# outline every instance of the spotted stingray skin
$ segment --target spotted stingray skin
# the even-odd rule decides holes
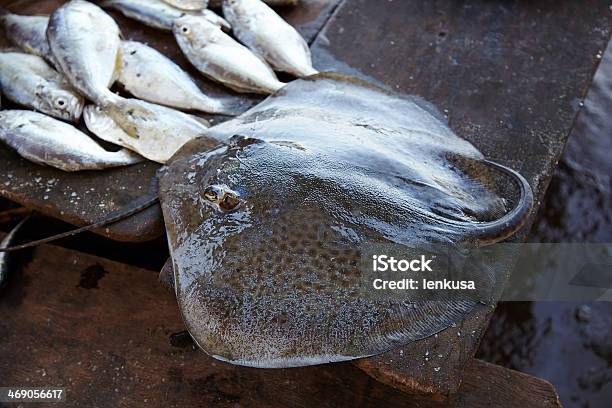
[[[453,133],[432,106],[417,98],[401,97],[350,78],[327,74],[293,82],[240,117],[211,128],[209,136],[223,142],[217,149],[209,150],[209,138],[190,142],[172,159],[160,181],[160,195],[174,268],[175,291],[186,326],[198,345],[211,356],[233,363],[258,367],[288,367],[347,360],[373,355],[431,335],[464,318],[477,304],[472,300],[401,302],[375,300],[362,296],[360,262],[363,248],[373,244],[392,243],[408,247],[429,243],[491,243],[509,236],[523,224],[531,206],[530,196],[521,202],[521,208],[509,213],[504,200],[496,193],[490,167],[476,148]],[[223,208],[223,191],[237,200]]]

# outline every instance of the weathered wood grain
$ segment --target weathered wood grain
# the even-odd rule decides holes
[[[452,128],[472,142],[488,156],[520,170],[530,181],[539,198],[543,196],[552,171],[563,147],[581,98],[588,86],[598,60],[596,54],[605,47],[610,31],[610,15],[607,3],[601,0],[581,2],[529,1],[432,1],[418,0],[394,1],[344,0],[327,27],[314,43],[313,54],[316,67],[358,75],[382,84],[398,92],[418,94],[435,103],[447,114]],[[460,328],[453,328],[403,349],[402,354],[397,350],[357,363],[363,369],[378,379],[412,392],[432,393],[442,396],[458,390],[465,365],[474,353],[491,311],[484,308]],[[88,181],[82,189],[76,179],[71,186],[82,200],[59,207],[41,200],[41,189],[26,196],[32,182],[42,168],[23,161],[0,146],[0,163],[8,169],[23,167],[23,174],[16,180],[10,180],[4,171],[0,172],[0,194],[42,209],[47,213],[83,225],[106,211],[93,214],[89,205],[101,203],[117,208],[132,198],[119,190],[134,185],[146,185],[154,169],[147,167],[139,174],[138,166],[118,171],[110,180]],[[142,220],[133,219],[110,229],[108,235],[116,239],[135,240],[147,238],[161,232],[158,215],[151,214]],[[139,25],[128,30],[133,39],[151,39],[152,44],[172,56],[176,48],[163,39],[164,35]],[[424,355],[433,350],[442,350],[443,361],[438,372],[429,360],[424,366]],[[94,184],[107,194],[84,199]],[[54,0],[42,0],[27,12],[37,11],[41,4],[53,4]],[[62,202],[63,189],[69,189],[69,184],[60,183],[58,202]]]
[[[545,406],[556,407],[556,395],[549,383],[526,375],[478,361],[469,364],[463,386],[453,400],[442,402],[425,397],[408,395],[374,380],[349,363],[290,369],[257,369],[235,366],[212,359],[194,347],[184,329],[174,297],[158,283],[156,273],[53,246],[42,246],[31,252],[22,252],[15,260],[7,286],[0,292],[0,384],[31,387],[54,386],[67,388],[67,407],[150,406],[181,407],[355,407],[487,407],[491,406],[524,408]]]

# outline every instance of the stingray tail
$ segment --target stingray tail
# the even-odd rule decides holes
[[[139,213],[158,203],[159,199],[157,193],[157,185],[158,179],[156,175],[152,180],[151,185],[151,190],[150,194],[134,201],[123,208],[115,211],[106,216],[100,220],[92,224],[76,229],[42,239],[15,246],[5,247],[0,247],[0,253],[5,252],[13,252],[49,243],[61,239],[79,234],[83,232],[94,230],[117,222]]]
[[[510,177],[516,185],[519,191],[520,196],[513,209],[497,220],[482,223],[474,225],[470,223],[470,229],[474,231],[468,239],[468,243],[480,246],[484,246],[496,243],[504,240],[513,235],[525,225],[528,219],[534,204],[534,198],[532,190],[526,179],[520,174],[514,170],[493,161],[485,160],[485,163]]]
[[[5,237],[0,243],[0,248],[6,248],[10,246],[15,240],[19,232],[22,227],[30,218],[32,214],[29,214],[20,221]],[[0,288],[3,287],[7,279],[10,267],[10,254],[6,253],[0,253]]]

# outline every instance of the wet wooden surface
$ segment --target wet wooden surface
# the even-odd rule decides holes
[[[151,406],[190,407],[395,407],[557,407],[557,397],[551,385],[543,380],[476,360],[469,362],[463,386],[454,398],[444,402],[406,394],[376,381],[349,363],[292,369],[257,369],[235,366],[212,359],[194,347],[184,329],[174,297],[158,283],[155,272],[52,246],[42,246],[33,251],[23,252],[15,259],[7,286],[0,291],[0,385],[32,387],[54,386],[67,388],[67,407]]]
[[[599,60],[598,55],[605,48],[610,34],[611,16],[609,2],[601,0],[581,2],[533,1],[384,1],[358,0],[344,0],[313,45],[314,66],[323,70],[330,69],[363,77],[401,93],[417,94],[433,102],[448,116],[451,127],[461,136],[469,140],[487,156],[520,171],[532,185],[539,205],[567,138],[582,97],[586,93]],[[433,393],[441,397],[458,389],[465,364],[474,355],[491,312],[484,308],[463,324],[464,328],[449,328],[438,335],[410,345],[401,355],[395,350],[357,364],[380,380],[412,392]],[[431,360],[425,363],[425,355],[433,350],[444,350],[449,353],[436,373],[431,370]],[[514,239],[525,239],[526,229]]]
[[[314,66],[364,77],[399,92],[418,94],[435,103],[448,115],[451,126],[457,133],[471,141],[489,157],[511,166],[525,174],[541,200],[570,128],[581,98],[588,87],[598,61],[597,55],[605,47],[609,34],[611,14],[607,2],[591,0],[585,2],[525,1],[399,1],[343,0],[313,45]],[[76,224],[84,224],[130,201],[138,192],[125,190],[135,185],[145,186],[156,166],[149,164],[114,171],[112,176],[85,175],[71,180],[61,173],[25,162],[0,145],[0,165],[8,169],[21,169],[17,178],[0,171],[0,194]],[[484,307],[461,326],[448,329],[439,335],[356,364],[377,379],[409,391],[443,396],[459,389],[463,371],[473,355],[490,314],[490,309]],[[146,240],[162,232],[159,215],[150,213],[114,226],[105,233],[113,239]],[[169,36],[115,15],[130,38],[147,41],[188,68]],[[297,23],[305,33],[315,34],[326,18],[318,18]],[[41,5],[52,5],[56,0],[33,1],[26,12],[43,11]],[[49,180],[58,180],[59,187],[44,201]],[[310,8],[308,12],[290,11],[295,22],[317,8]],[[439,365],[428,356],[435,350],[444,357]],[[203,88],[213,93],[222,91],[208,82],[202,81]],[[323,7],[326,14],[334,7]]]
[[[151,178],[160,166],[151,162],[108,171],[67,173],[28,162],[4,145],[0,143],[0,195],[45,214],[79,226],[86,225],[102,218],[107,214],[123,207],[148,190]],[[229,95],[230,91],[205,79],[192,67],[181,53],[172,35],[143,25],[128,19],[113,10],[112,15],[118,22],[125,38],[145,42],[162,52],[180,65],[194,77],[205,92],[212,95]],[[117,241],[139,242],[148,241],[160,236],[164,232],[159,206],[126,220],[95,232]],[[309,41],[313,40],[337,4],[339,0],[306,0],[298,7],[280,8],[281,14],[299,30]],[[0,0],[0,6],[21,14],[50,14],[63,0]],[[232,94],[243,101],[245,108],[260,100],[259,96],[240,96]],[[222,121],[224,117],[204,116],[215,121]],[[12,107],[4,101],[7,107]]]

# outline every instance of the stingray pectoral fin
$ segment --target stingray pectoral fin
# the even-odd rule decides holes
[[[513,209],[497,220],[475,224],[471,224],[472,231],[469,235],[468,242],[480,246],[488,245],[502,241],[511,236],[524,226],[528,219],[534,204],[534,199],[531,187],[525,178],[519,172],[493,161],[484,160],[484,163],[506,175],[515,183],[519,191],[519,197]]]
[[[174,272],[174,268],[171,256],[165,263],[162,268],[159,274],[159,282],[165,287],[173,292],[175,292]]]

